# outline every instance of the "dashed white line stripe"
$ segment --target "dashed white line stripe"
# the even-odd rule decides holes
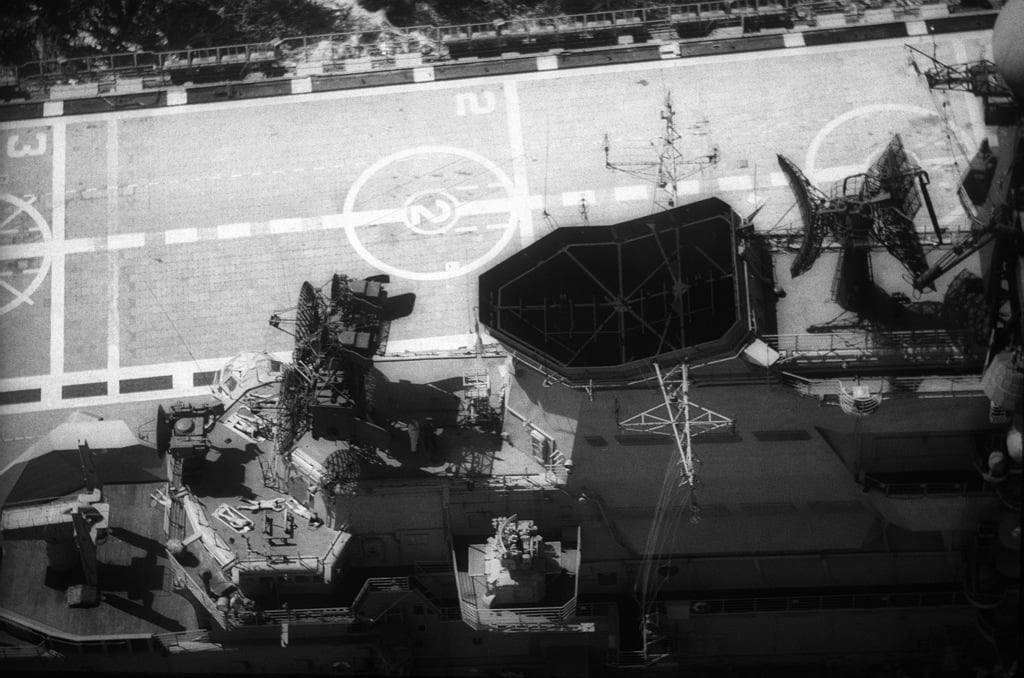
[[[634,185],[632,186],[626,186],[616,187],[614,191],[616,201],[625,202],[623,201],[648,200],[650,195],[647,185]]]
[[[116,234],[108,236],[106,240],[106,250],[116,250],[133,248],[145,246],[145,233],[129,233],[125,234]]]
[[[290,219],[278,219],[269,221],[269,229],[271,233],[289,233],[303,231],[303,220],[298,218],[292,218]]]
[[[196,242],[198,239],[198,228],[185,228],[183,229],[175,229],[169,230],[164,233],[165,244],[169,245],[174,244]]]
[[[459,226],[461,227],[456,227],[451,230],[457,233],[462,233],[473,232],[478,230],[478,226]]]
[[[776,187],[783,187],[788,186],[788,181],[785,174],[781,172],[771,172],[769,175],[769,181],[771,186]]]
[[[718,186],[720,191],[748,191],[753,189],[753,181],[751,176],[747,175],[739,175],[741,176],[724,177],[718,178]]]
[[[678,194],[683,195],[695,195],[701,193],[701,185],[700,181],[694,180],[688,180],[684,181],[679,181],[676,185]]]
[[[250,223],[240,223],[224,224],[216,226],[217,239],[232,239],[236,238],[249,237],[253,231]]]

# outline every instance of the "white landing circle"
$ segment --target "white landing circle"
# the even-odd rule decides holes
[[[514,185],[508,175],[493,162],[478,153],[454,146],[425,145],[402,150],[377,160],[361,173],[348,191],[343,204],[343,221],[347,238],[355,251],[368,263],[384,273],[411,280],[434,281],[460,277],[483,267],[505,249],[517,231],[520,209],[514,200]],[[369,224],[359,220],[359,214],[369,212],[400,215],[396,218],[384,218]]]

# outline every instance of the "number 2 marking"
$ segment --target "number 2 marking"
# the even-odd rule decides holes
[[[17,158],[43,155],[47,149],[47,137],[45,133],[37,132],[35,135],[36,141],[35,145],[22,144],[18,135],[15,135],[8,138],[6,146],[6,152],[9,158]]]
[[[458,116],[465,116],[468,114],[479,115],[491,113],[495,110],[496,104],[496,99],[494,93],[490,91],[482,91],[483,100],[481,100],[480,95],[474,92],[458,93],[456,96],[456,112]]]

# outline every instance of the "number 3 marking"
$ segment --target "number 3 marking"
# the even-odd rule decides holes
[[[19,158],[29,156],[38,156],[44,154],[47,148],[47,138],[44,133],[38,132],[35,134],[36,140],[35,146],[21,144],[18,135],[11,136],[7,141],[6,150],[8,156],[12,158]]]

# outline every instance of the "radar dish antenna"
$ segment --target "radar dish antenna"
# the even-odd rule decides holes
[[[166,454],[170,447],[172,433],[170,417],[162,405],[158,407],[156,426],[157,451],[161,458]]]
[[[935,231],[939,235],[936,216],[926,188],[928,181],[927,174],[911,162],[906,153],[900,135],[894,135],[888,146],[871,167],[862,186],[861,199],[870,203],[873,215],[875,238],[916,278],[929,268],[913,220],[923,203],[926,207]]]
[[[824,237],[830,229],[831,224],[825,224],[821,209],[829,202],[825,195],[813,185],[796,165],[782,155],[777,155],[778,162],[790,185],[797,200],[797,205],[801,215],[804,237],[796,257],[791,266],[791,276],[794,278],[809,270],[820,254]]]
[[[895,136],[867,172],[846,177],[834,188],[830,197],[812,185],[805,175],[789,160],[780,155],[778,161],[795,194],[803,221],[804,237],[791,269],[793,278],[809,270],[820,254],[825,236],[830,234],[842,249],[832,288],[832,297],[845,309],[857,312],[873,303],[874,287],[869,254],[872,240],[881,244],[916,279],[929,269],[913,219],[922,206],[926,205],[935,233],[939,234],[937,220],[926,188],[928,181],[927,173],[909,160],[899,134]]]
[[[293,363],[306,363],[313,359],[319,347],[319,338],[322,313],[319,312],[318,295],[309,282],[304,282],[300,289],[296,311],[294,336],[295,340],[293,355]]]

